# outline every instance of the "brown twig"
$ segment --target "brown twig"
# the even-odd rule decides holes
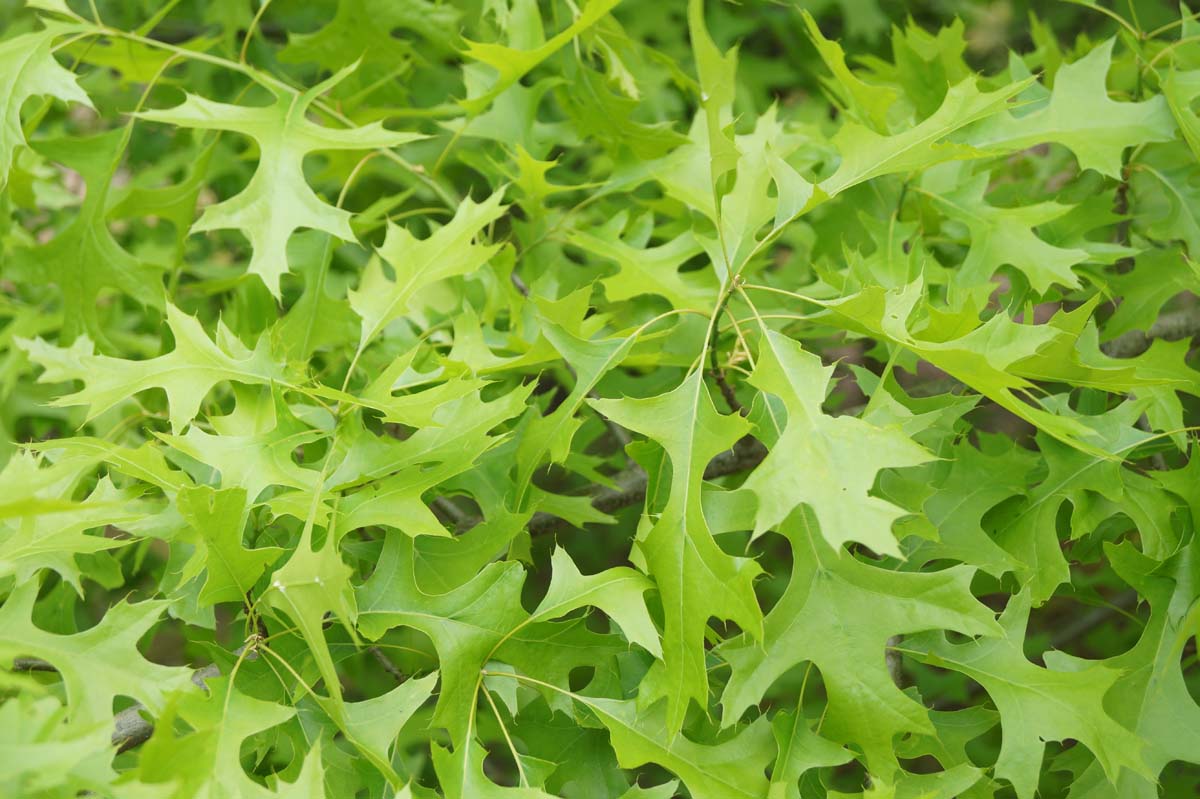
[[[1107,355],[1114,358],[1129,358],[1134,357],[1146,351],[1154,339],[1163,339],[1169,341],[1175,341],[1200,335],[1200,306],[1164,314],[1146,331],[1130,331],[1101,345],[1101,350]]]
[[[402,683],[406,680],[406,676],[402,670],[377,646],[368,646],[368,651],[379,663],[398,683]]]
[[[143,716],[142,712],[147,709],[140,702],[135,704],[115,714],[113,720],[112,743],[120,753],[135,747],[150,739],[154,729],[153,722]],[[15,658],[11,669],[19,671],[58,672],[52,663],[39,658]],[[205,680],[220,676],[220,670],[217,665],[211,664],[195,671],[191,678],[192,682],[206,691]],[[247,657],[254,658],[256,654],[252,653]]]
[[[714,365],[710,370],[710,376],[712,377],[731,412],[736,413],[743,416],[747,416],[747,411],[736,395],[735,391],[731,384],[729,383],[724,371],[718,365]]]

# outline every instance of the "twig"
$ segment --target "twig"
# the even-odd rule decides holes
[[[387,656],[378,646],[369,646],[368,650],[371,654],[390,675],[399,683],[405,682],[406,676],[402,670],[393,662]]]
[[[719,365],[714,365],[710,370],[710,374],[720,391],[720,392],[731,412],[746,416],[748,412],[737,397],[735,391],[732,386],[728,381],[723,370]],[[716,361],[715,354],[713,360]]]
[[[153,723],[141,714],[147,708],[139,702],[135,704],[115,714],[113,720],[112,744],[120,752],[136,747],[150,738],[154,729]],[[14,671],[58,672],[56,668],[49,662],[39,658],[16,658],[11,666]],[[192,683],[206,691],[205,680],[220,676],[220,670],[217,665],[211,664],[195,671],[191,676]],[[252,659],[257,655],[252,652],[248,657]]]
[[[461,509],[449,499],[445,497],[436,497],[433,501],[435,508],[440,511],[454,523],[458,524],[468,519],[468,514]]]
[[[137,703],[121,711],[114,716],[111,741],[120,753],[140,745],[150,738],[154,730],[154,724],[140,713],[146,708],[141,704]],[[207,692],[204,680],[220,676],[219,666],[212,664],[195,671],[192,676],[192,682]],[[253,652],[250,657],[254,657]]]
[[[1101,344],[1101,350],[1107,355],[1114,358],[1132,358],[1144,352],[1150,347],[1153,338],[1174,341],[1193,337],[1200,334],[1200,306],[1164,314],[1146,331],[1130,331],[1110,341]]]
[[[709,356],[710,364],[709,370],[731,412],[746,416],[747,411],[737,397],[733,388],[729,383],[720,364],[717,345],[720,333],[719,326],[716,322],[722,314],[727,312],[729,301],[735,289],[741,285],[740,278],[735,277],[730,288],[723,293],[714,314],[709,337],[706,348]],[[731,318],[736,326],[736,320],[731,313]]]

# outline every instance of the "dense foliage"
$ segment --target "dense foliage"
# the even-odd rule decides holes
[[[1200,390],[1190,339],[1200,328],[1200,19],[1170,2],[1068,3],[703,0],[421,0],[84,2],[2,0],[0,26],[0,797],[325,797],[809,799],[819,797],[1187,797],[1199,791],[1200,461],[1193,459]]]

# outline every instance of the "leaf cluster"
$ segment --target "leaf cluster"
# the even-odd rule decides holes
[[[1165,3],[759,2],[684,0],[420,0],[87,2],[0,2],[0,797],[479,799],[1137,798],[1194,796],[1200,788],[1200,461],[1195,461],[1200,385],[1191,339],[1200,331],[1200,13]]]

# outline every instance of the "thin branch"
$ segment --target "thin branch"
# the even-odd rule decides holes
[[[113,720],[112,744],[120,753],[144,743],[151,737],[154,727],[153,723],[141,714],[147,708],[139,702],[135,704],[115,714]],[[16,658],[11,666],[14,671],[58,672],[56,668],[49,662],[39,658]],[[206,691],[205,680],[220,676],[220,670],[217,665],[211,664],[195,671],[191,678],[192,682],[202,689]],[[256,657],[256,653],[251,653],[250,658]]]
[[[518,274],[514,271],[510,272],[510,281],[519,293],[526,298],[530,297],[530,290],[528,286]]]
[[[734,389],[726,377],[724,370],[718,365],[713,365],[710,369],[710,375],[718,387],[720,392],[731,412],[746,416],[748,412],[737,397]],[[716,358],[714,353],[713,360],[715,362]]]
[[[399,683],[405,682],[406,676],[402,670],[377,646],[368,646],[368,651],[393,678]]]
[[[140,745],[150,738],[154,730],[153,722],[143,716],[142,712],[147,708],[137,703],[115,715],[113,721],[114,726],[111,741],[120,753]],[[220,676],[220,668],[213,663],[193,672],[192,682],[207,692],[204,680]]]
[[[453,501],[446,497],[436,497],[433,501],[436,510],[440,512],[456,525],[468,520],[468,514],[458,507]]]
[[[1200,306],[1164,314],[1146,331],[1130,331],[1101,345],[1101,350],[1107,355],[1114,358],[1127,358],[1134,357],[1146,351],[1154,338],[1174,341],[1193,337],[1200,334]]]
[[[710,333],[706,348],[710,358],[709,372],[719,388],[720,392],[731,412],[746,416],[748,412],[737,397],[734,389],[727,379],[720,363],[718,351],[718,341],[720,334],[719,326],[716,322],[722,314],[728,312],[728,303],[735,289],[740,288],[739,278],[735,277],[730,288],[724,292],[714,312],[713,321],[710,325]],[[731,312],[730,316],[736,326],[736,319]]]

